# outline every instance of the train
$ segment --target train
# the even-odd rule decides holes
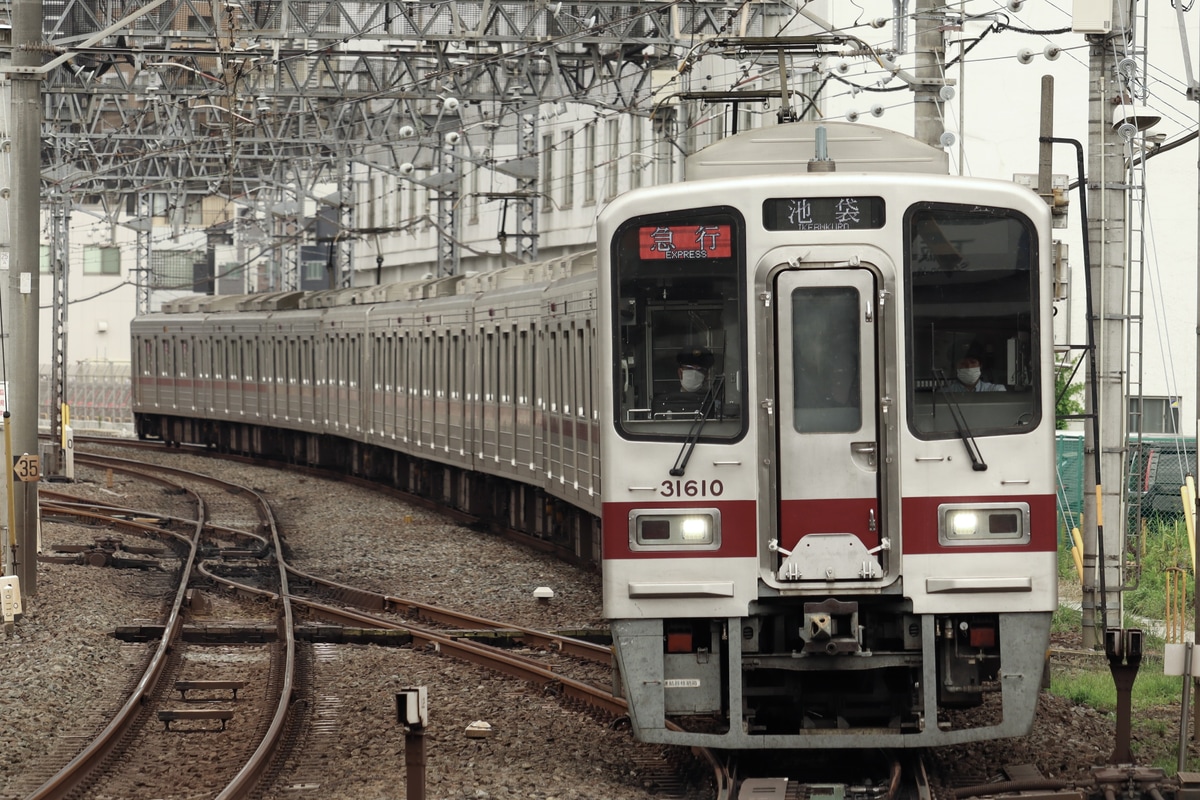
[[[183,298],[132,322],[134,415],[138,436],[342,469],[412,491],[563,547],[579,560],[599,564],[614,656],[616,692],[628,699],[631,729],[642,741],[737,750],[919,748],[1022,735],[1031,729],[1046,667],[1051,617],[1057,605],[1050,211],[1034,191],[1011,182],[950,176],[945,152],[901,134],[860,124],[799,122],[740,132],[688,156],[684,182],[633,190],[612,200],[598,215],[596,249],[493,271],[334,292]]]

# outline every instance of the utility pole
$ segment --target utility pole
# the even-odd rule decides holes
[[[41,0],[12,0],[11,118],[12,136],[10,228],[13,237],[9,275],[9,317],[12,366],[8,403],[13,458],[38,455],[39,270],[41,101],[39,68],[43,59],[43,5]],[[11,523],[16,550],[12,561],[24,595],[36,596],[37,508],[36,482],[14,483]],[[13,481],[12,462],[2,466]]]
[[[911,87],[914,93],[915,108],[914,137],[936,148],[944,148],[944,104],[941,90],[947,84],[944,77],[945,53],[942,10],[946,5],[936,0],[918,0],[915,13],[914,70],[915,81]],[[904,24],[902,19],[896,24]]]
[[[55,187],[50,198],[51,223],[50,265],[53,290],[51,333],[53,342],[51,360],[49,410],[51,443],[46,449],[47,463],[42,464],[43,475],[64,475],[66,465],[65,428],[69,418],[67,411],[68,362],[67,355],[69,295],[69,255],[70,199],[61,187]]]
[[[461,135],[458,131],[450,131],[444,135],[439,145],[438,172],[430,178],[430,184],[437,190],[437,220],[438,234],[437,273],[439,277],[460,275],[461,258],[458,205],[461,194],[461,174],[457,151]],[[436,184],[431,183],[436,178]]]
[[[1088,311],[1095,333],[1095,345],[1089,357],[1094,359],[1096,386],[1086,394],[1086,411],[1098,420],[1098,435],[1089,427],[1085,434],[1086,468],[1095,490],[1084,496],[1084,563],[1083,628],[1086,642],[1094,647],[1103,647],[1106,628],[1122,628],[1122,600],[1124,533],[1126,524],[1121,492],[1127,451],[1125,382],[1126,212],[1126,171],[1123,142],[1111,125],[1115,102],[1119,102],[1125,90],[1117,67],[1126,50],[1135,0],[1113,0],[1110,32],[1089,34],[1088,234],[1093,305]]]

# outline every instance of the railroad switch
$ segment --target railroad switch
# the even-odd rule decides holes
[[[1108,628],[1105,633],[1105,651],[1117,691],[1116,743],[1110,762],[1116,764],[1133,764],[1131,748],[1132,702],[1132,690],[1142,657],[1143,632],[1139,629],[1128,629]]]
[[[1177,778],[1180,783],[1180,787],[1176,794],[1176,800],[1200,800],[1200,773],[1185,771],[1181,771],[1177,773]]]
[[[406,800],[426,800],[426,746],[425,737],[428,720],[428,687],[423,686],[401,689],[395,696],[396,701],[397,719],[405,734]]]
[[[125,545],[121,537],[109,535],[95,536],[93,545],[52,545],[52,550],[58,553],[75,555],[38,554],[38,560],[42,562],[143,569],[160,569],[161,565],[157,560],[130,557],[136,555],[161,555],[165,549],[158,547]]]

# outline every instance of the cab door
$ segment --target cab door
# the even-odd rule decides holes
[[[883,576],[880,466],[882,458],[878,416],[878,295],[876,273],[864,268],[783,270],[776,278],[777,399],[778,559],[775,564],[779,581],[875,580]]]

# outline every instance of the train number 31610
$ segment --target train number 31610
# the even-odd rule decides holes
[[[661,485],[660,495],[664,497],[718,497],[722,495],[724,490],[723,481],[715,479],[713,480],[664,480]]]

